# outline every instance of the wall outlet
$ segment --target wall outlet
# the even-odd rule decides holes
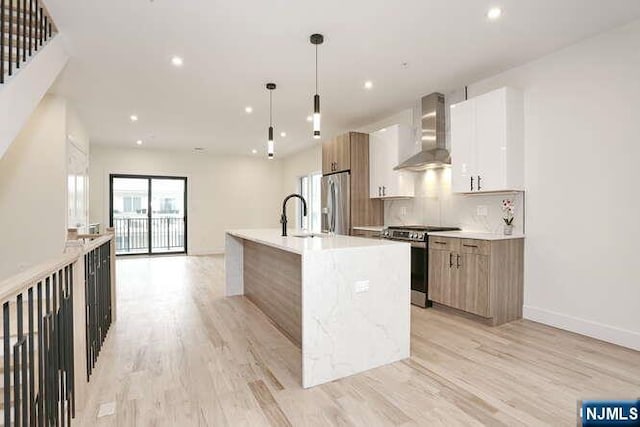
[[[363,281],[359,281],[355,282],[355,292],[357,293],[361,293],[369,291],[370,287],[370,283],[368,279]]]
[[[477,216],[481,216],[484,217],[488,216],[488,209],[486,205],[478,205],[477,207],[476,214]]]

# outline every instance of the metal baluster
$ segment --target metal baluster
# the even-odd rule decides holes
[[[30,410],[29,413],[30,425],[35,425],[36,412],[35,380],[34,376],[36,372],[35,363],[35,358],[34,354],[35,352],[34,329],[34,314],[33,291],[33,287],[28,288],[28,340],[29,370],[29,406]]]
[[[90,299],[89,288],[90,267],[89,262],[89,254],[85,254],[84,258],[85,266],[85,325],[86,355],[86,371],[87,381],[89,381],[91,370],[89,360],[90,362],[90,339],[89,316],[89,303]]]
[[[38,334],[39,349],[38,347],[38,396],[37,401],[38,423],[38,427],[44,427],[44,393],[44,333],[43,312],[42,297],[43,299],[42,290],[42,282],[37,283],[37,300]]]
[[[27,24],[27,0],[23,0],[23,6],[22,10],[23,16],[23,24],[22,28],[23,28],[22,39],[23,47],[22,45],[23,55],[23,62],[27,60],[27,35],[28,31]]]
[[[16,34],[15,49],[16,47],[15,64],[16,70],[20,68],[20,38],[21,22],[19,6],[19,0],[18,1],[14,10],[13,1],[10,2],[10,9],[11,15],[10,26],[15,22],[16,28]],[[15,10],[15,19],[13,16]]]
[[[13,22],[12,24],[13,18],[13,14],[11,8],[9,10],[9,19],[5,21],[8,26],[8,35],[9,33],[8,42],[8,75],[11,76],[13,72],[13,67],[12,63],[13,59],[12,54],[13,56]],[[11,7],[11,0],[10,0],[9,4]],[[3,21],[3,26],[5,23]],[[4,57],[3,60],[4,62]]]
[[[73,333],[74,329],[73,303],[74,271],[74,266],[72,263],[69,267],[69,283],[68,294],[70,310],[69,315],[69,325],[68,330],[70,331],[69,354],[69,367],[70,367],[68,379],[69,383],[68,387],[71,405],[70,406],[71,413],[70,411],[69,424],[71,417],[75,417],[75,368],[74,345],[74,337]]]
[[[29,55],[30,57],[33,53],[33,16],[34,11],[33,4],[33,0],[29,0]]]
[[[10,395],[11,391],[10,386],[11,377],[10,356],[10,306],[8,301],[3,304],[3,344],[4,374],[4,425],[7,426],[11,425],[11,420]]]
[[[19,294],[16,299],[17,335],[17,341],[13,346],[13,356],[14,364],[13,368],[14,390],[14,422],[17,427],[21,424],[22,409],[21,400],[21,381],[20,377],[22,365],[22,361],[20,356],[23,337],[22,331],[23,321],[22,294]]]
[[[64,377],[65,357],[66,359],[65,348],[65,339],[66,329],[63,322],[65,314],[64,295],[64,286],[66,279],[65,270],[61,270],[59,274],[58,294],[59,296],[59,307],[56,324],[58,333],[58,368],[56,379],[58,383],[59,399],[61,425],[65,425],[65,411],[64,404],[65,400]]]
[[[5,42],[4,44],[5,36],[5,25],[7,22],[5,15],[5,0],[1,0],[0,3],[0,58],[0,84],[4,84],[5,66]],[[12,25],[8,22],[9,27]]]
[[[43,357],[44,397],[44,415],[46,418],[46,424],[49,425],[52,417],[51,405],[50,372],[52,370],[50,348],[51,327],[50,323],[51,311],[51,304],[50,295],[51,283],[53,280],[53,276],[46,279],[45,286],[45,310],[43,318],[43,334],[42,345]]]

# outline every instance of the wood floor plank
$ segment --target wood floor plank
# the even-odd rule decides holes
[[[254,304],[244,297],[224,298],[224,257],[175,257],[123,259],[117,260],[119,318],[110,330],[91,379],[86,407],[77,413],[74,426],[303,426],[542,426],[575,425],[577,400],[584,398],[636,398],[640,392],[640,353],[526,320],[490,327],[442,310],[411,308],[411,359],[305,390],[299,386],[301,352]],[[97,418],[100,404],[116,402],[116,414]]]

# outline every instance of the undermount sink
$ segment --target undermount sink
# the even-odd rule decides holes
[[[321,234],[315,233],[309,233],[305,234],[293,234],[292,237],[303,238],[320,238],[325,237]]]

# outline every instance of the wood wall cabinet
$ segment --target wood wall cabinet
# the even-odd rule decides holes
[[[353,227],[364,226],[379,226],[384,224],[384,208],[382,200],[374,200],[369,198],[370,177],[369,164],[369,134],[354,132],[350,132],[323,142],[322,150],[323,168],[323,175],[328,175],[348,171],[350,175],[350,234],[353,234]]]
[[[517,319],[522,318],[523,290],[524,239],[486,240],[468,239],[432,236],[429,240],[429,298],[434,302],[479,316],[488,320],[490,324],[497,325]]]
[[[412,145],[412,133],[409,127],[398,125],[394,125],[370,134],[369,155],[370,183],[369,194],[370,198],[409,198],[414,197],[414,188],[415,174],[405,171],[397,171],[393,168],[401,163],[400,152],[404,146]]]
[[[351,136],[357,134],[353,132],[342,135],[340,135],[330,140],[323,142],[323,150],[322,154],[323,162],[323,174],[328,174],[346,171],[351,169]]]
[[[522,94],[517,90],[505,87],[451,106],[450,111],[452,169],[452,192],[463,193],[514,191],[524,190],[524,144],[523,101]]]

